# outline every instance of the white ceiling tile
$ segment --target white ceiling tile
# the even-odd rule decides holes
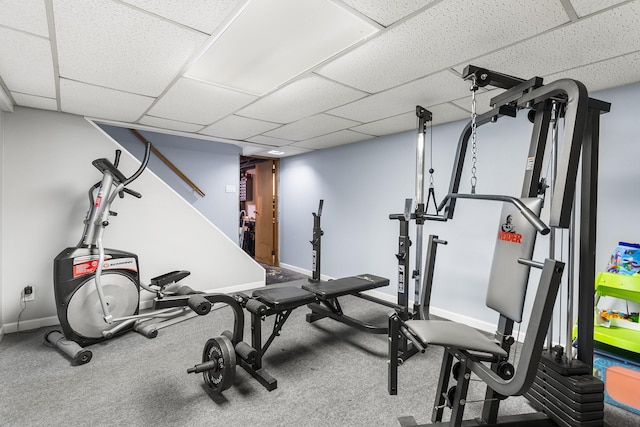
[[[442,124],[456,121],[466,119],[470,119],[470,113],[456,105],[452,103],[446,103],[438,105],[429,107],[428,110],[432,112],[433,116],[432,123],[434,126]]]
[[[239,115],[280,123],[289,123],[327,110],[361,98],[367,94],[313,74],[299,79],[251,104],[238,112]]]
[[[231,115],[201,130],[200,133],[216,137],[240,140],[249,138],[280,126],[280,123],[275,123],[252,119],[235,115]]]
[[[388,0],[341,0],[346,4],[375,21],[386,27],[406,16],[432,3],[437,0],[395,0],[391,2]]]
[[[168,129],[186,132],[196,132],[202,129],[204,127],[198,124],[188,123],[146,115],[140,119],[138,123],[146,125],[160,128],[164,129]]]
[[[590,14],[606,8],[617,4],[622,2],[625,0],[571,0],[571,4],[579,17],[583,17]]]
[[[606,60],[600,62],[577,68],[546,76],[544,81],[551,82],[563,78],[568,78],[580,81],[585,85],[590,93],[596,91],[613,87],[634,83],[638,81],[640,66],[640,51],[634,53]],[[602,79],[601,75],[606,75],[608,79]]]
[[[266,133],[263,135],[295,141],[299,141],[315,137],[351,127],[361,123],[346,119],[325,114],[319,114],[283,126]]]
[[[232,113],[239,108],[253,101],[257,97],[215,86],[202,82],[186,78],[180,78],[165,95],[161,97],[149,112],[150,115],[197,124],[208,125]]]
[[[416,104],[427,108],[432,105],[440,104],[454,98],[462,97],[469,92],[469,84],[448,70],[415,81],[368,97],[329,111],[331,114],[363,122],[368,122],[394,116],[411,111],[415,111]]]
[[[43,38],[7,28],[0,27],[0,75],[10,92],[19,92],[44,97],[55,98],[56,94],[54,77],[53,62],[49,40]]]
[[[153,98],[92,85],[65,79],[60,79],[61,110],[64,112],[98,118],[129,122],[135,122],[153,102]]]
[[[371,136],[348,130],[342,130],[333,133],[306,140],[294,143],[293,146],[296,147],[311,149],[323,149],[346,144],[376,138]]]
[[[569,26],[565,26],[474,60],[471,62],[475,65],[526,79],[536,76],[543,76],[636,51],[640,48],[640,32],[638,24],[640,20],[640,0],[580,20]],[[596,69],[603,81],[609,81],[608,76]],[[460,70],[464,64],[455,68]]]
[[[388,135],[417,129],[418,121],[415,111],[388,118],[350,128],[350,130],[378,136]],[[468,112],[451,103],[446,103],[434,106],[426,108],[432,113],[432,125],[437,125],[465,119],[470,117]]]
[[[47,38],[49,37],[48,26],[44,0],[0,0],[0,24]]]
[[[386,89],[449,67],[466,60],[527,38],[567,22],[568,17],[561,3],[555,0],[520,2],[515,8],[510,1],[488,1],[470,7],[467,0],[443,1],[405,21],[331,62],[321,67],[317,72],[339,82],[373,93]]]
[[[266,152],[275,148],[272,146],[267,146],[259,144],[246,142],[238,142],[237,145],[242,148],[242,155],[246,156],[250,156],[255,155],[260,152]]]
[[[484,90],[479,90],[476,94],[476,110],[477,114],[482,114],[489,111],[491,109],[490,104],[490,100],[504,91],[503,89],[493,89],[488,91]],[[469,117],[470,119],[472,101],[471,100],[471,95],[452,101],[453,104],[465,111],[468,111]]]
[[[247,141],[265,145],[266,146],[275,147],[286,146],[292,144],[292,141],[278,138],[261,135],[258,135],[247,139]]]
[[[278,87],[378,31],[379,27],[329,0],[272,0],[250,2],[198,60],[189,69],[186,76],[251,93],[264,94]]]
[[[362,133],[374,136],[380,136],[403,132],[416,127],[416,116],[414,111],[410,112],[360,125],[349,129]]]
[[[307,153],[313,151],[312,149],[308,149],[300,147],[290,146],[280,147],[279,146],[278,151],[282,151],[285,153],[280,155],[275,155],[267,151],[273,150],[273,147],[269,147],[268,149],[259,150],[253,152],[253,155],[260,156],[279,158],[302,154]]]
[[[159,96],[166,87],[179,73],[188,61],[207,39],[206,35],[177,25],[116,2],[97,1],[83,2],[68,0],[56,0],[53,5],[57,37],[57,44],[60,67],[59,72],[62,77],[120,90],[152,96]]]
[[[37,96],[14,92],[12,92],[12,96],[14,99],[17,105],[27,107],[56,111],[57,109],[57,102],[55,98],[49,98]]]
[[[122,0],[125,2],[163,17],[165,18],[208,34],[212,34],[225,19],[230,15],[242,0],[218,0],[214,1],[206,0],[190,0],[186,2],[183,0],[165,0],[160,2],[156,0]]]

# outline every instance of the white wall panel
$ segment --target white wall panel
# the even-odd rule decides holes
[[[80,116],[18,108],[4,122],[3,182],[6,182],[2,202],[3,207],[2,312],[5,325],[16,321],[20,308],[19,302],[20,290],[29,283],[36,288],[36,299],[23,314],[21,320],[48,319],[56,316],[53,288],[53,258],[66,247],[73,246],[80,240],[88,202],[86,190],[102,176],[90,163],[98,157],[112,158],[118,145]],[[191,276],[184,281],[194,289],[211,290],[253,283],[258,286],[264,282],[264,269],[249,257],[230,239],[147,169],[131,187],[143,194],[142,200],[131,197],[116,200],[112,208],[120,214],[113,217],[104,237],[105,246],[127,250],[139,255],[142,281],[148,283],[151,278],[169,271],[183,269],[191,271]],[[139,164],[128,152],[123,152],[120,167],[127,174],[133,173]]]

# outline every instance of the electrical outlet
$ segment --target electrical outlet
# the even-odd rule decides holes
[[[23,290],[23,301],[27,302],[28,301],[34,301],[35,299],[35,288],[32,286],[26,286]]]

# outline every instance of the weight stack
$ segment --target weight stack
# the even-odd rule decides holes
[[[591,374],[591,368],[581,362],[577,361],[580,365],[567,368],[566,363],[558,362],[544,353],[538,368],[536,377],[532,386],[525,396],[537,410],[544,413],[557,424],[562,427],[602,427],[604,423],[604,383],[599,379]]]

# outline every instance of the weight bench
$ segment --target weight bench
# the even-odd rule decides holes
[[[306,317],[307,322],[311,323],[322,318],[328,317],[362,331],[377,334],[384,334],[388,333],[388,328],[386,325],[381,327],[370,324],[351,317],[344,314],[337,297],[351,295],[386,305],[396,309],[396,305],[384,302],[364,294],[362,292],[390,285],[389,280],[378,276],[367,274],[362,275],[354,276],[323,282],[312,282],[302,286],[302,288],[315,294],[319,301],[308,304],[311,311]]]
[[[241,293],[235,294],[235,298],[251,313],[252,347],[257,350],[257,357],[250,363],[241,359],[240,365],[270,392],[277,388],[277,380],[262,367],[262,358],[275,338],[280,332],[286,321],[294,309],[306,305],[313,310],[307,316],[307,320],[311,322],[325,317],[329,317],[360,329],[369,331],[373,330],[377,333],[387,333],[387,328],[377,328],[373,326],[349,317],[343,314],[337,298],[341,296],[358,294],[363,291],[388,285],[390,280],[377,276],[364,274],[325,282],[312,282],[304,285],[300,288],[291,286],[265,288],[254,291],[250,297]],[[262,321],[271,315],[275,315],[273,329],[269,337],[263,345],[262,340]],[[325,304],[329,309],[322,307],[320,303]]]

